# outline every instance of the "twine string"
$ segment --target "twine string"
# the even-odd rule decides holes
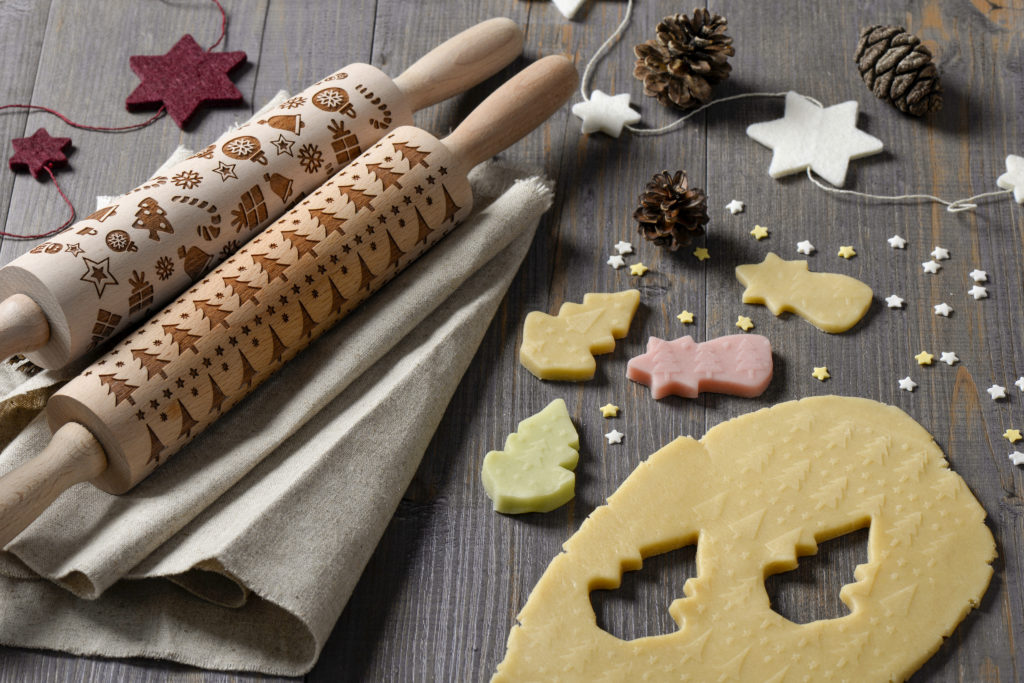
[[[0,237],[17,240],[25,240],[46,238],[60,233],[72,224],[76,215],[73,205],[60,186],[50,165],[48,164],[42,167],[47,172],[59,195],[67,205],[70,211],[70,217],[60,226],[54,229],[44,233],[23,235],[0,230]]]
[[[836,194],[853,196],[890,202],[913,201],[930,201],[946,206],[946,210],[951,213],[958,213],[964,211],[970,211],[978,208],[977,200],[985,198],[1009,195],[1013,190],[1001,190],[982,193],[965,198],[949,201],[933,195],[921,193],[916,193],[897,195],[881,195],[838,188],[822,183],[813,174],[811,168],[806,168],[806,174],[813,184],[824,191]]]

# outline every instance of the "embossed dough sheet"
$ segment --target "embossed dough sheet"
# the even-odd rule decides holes
[[[114,497],[83,483],[70,489],[0,555],[0,642],[9,645],[57,649],[85,655],[157,657],[209,668],[296,675],[310,670],[414,473],[446,407],[530,245],[541,214],[551,205],[551,184],[537,177],[511,182],[528,172],[491,162],[470,174],[477,205],[469,219],[388,285],[128,494]],[[0,474],[39,452],[50,437],[43,419],[36,419],[0,455]]]

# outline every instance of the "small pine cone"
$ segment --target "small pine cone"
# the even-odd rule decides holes
[[[693,108],[708,101],[711,96],[711,86],[729,77],[731,67],[726,60],[736,52],[732,46],[732,38],[726,35],[727,20],[698,7],[691,18],[681,14],[665,17],[657,26],[657,37],[635,46],[634,51],[637,58],[633,76],[644,82],[644,94],[656,97],[663,104],[684,109]]]
[[[876,96],[891,103],[902,112],[918,116],[939,110],[942,105],[942,90],[937,70],[930,52],[921,42],[919,38],[905,31],[902,26],[870,26],[862,30],[855,57],[862,78]]]
[[[639,222],[639,232],[648,240],[674,251],[688,244],[693,237],[703,235],[708,221],[706,194],[699,188],[690,188],[685,171],[678,171],[673,175],[666,171],[657,174],[647,184],[644,192],[639,198],[639,206],[634,213],[634,219]]]

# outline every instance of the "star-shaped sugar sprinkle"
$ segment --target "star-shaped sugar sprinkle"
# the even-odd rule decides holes
[[[893,294],[885,298],[886,303],[889,308],[903,308],[904,303],[904,299],[895,294]]]
[[[26,169],[38,180],[47,167],[52,170],[55,166],[66,164],[67,159],[63,151],[71,144],[71,138],[51,137],[45,128],[39,128],[31,137],[13,139],[12,144],[16,152],[9,160],[9,168],[16,171]]]
[[[810,169],[835,186],[843,186],[850,160],[882,152],[882,141],[856,128],[858,105],[856,101],[849,101],[825,108],[817,105],[795,92],[788,92],[785,97],[785,108],[783,118],[748,126],[746,134],[753,139],[774,151],[768,173],[773,179]]]
[[[629,242],[623,241],[621,240],[615,244],[614,248],[619,255],[623,255],[633,253],[633,245]]]
[[[614,429],[603,436],[607,439],[608,444],[621,444],[624,434],[615,429]]]
[[[954,364],[960,360],[955,352],[944,351],[940,355],[940,361],[945,363],[950,366],[954,365]]]
[[[136,55],[129,58],[130,68],[141,80],[140,85],[127,97],[126,106],[130,111],[162,105],[179,127],[183,127],[199,107],[206,104],[222,104],[242,101],[242,95],[226,74],[246,60],[246,52],[207,52],[191,36],[186,34],[165,55]]]
[[[604,418],[608,418],[617,417],[620,409],[619,406],[609,403],[599,408]]]
[[[985,282],[988,280],[987,276],[987,272],[982,270],[974,269],[969,273],[969,277],[975,282]]]
[[[1024,454],[1018,451],[1014,451],[1014,452],[1008,455],[1008,457],[1014,465],[1018,466],[1024,464]]]
[[[823,382],[831,376],[829,372],[827,367],[824,366],[820,367],[814,367],[812,374],[813,377]]]
[[[936,246],[930,254],[935,261],[945,260],[950,258],[949,250],[944,248],[940,246]]]
[[[934,274],[938,272],[941,268],[941,264],[935,261],[929,261],[921,263],[924,273]]]
[[[625,265],[625,261],[622,255],[615,254],[610,256],[607,261],[608,265],[617,270]]]
[[[808,240],[804,240],[797,243],[797,251],[802,254],[808,255],[812,254],[815,250],[814,245]]]
[[[693,323],[694,318],[693,313],[686,310],[684,310],[676,316],[678,320],[682,323],[689,324]]]
[[[630,266],[630,274],[633,276],[643,276],[650,269],[641,262]]]
[[[891,237],[887,240],[891,248],[898,249],[904,249],[906,245],[907,241],[902,237],[897,234]]]
[[[934,306],[934,313],[945,317],[949,317],[950,313],[953,312],[953,308],[945,302],[943,302]]]
[[[760,240],[768,237],[769,231],[763,226],[759,225],[755,225],[753,229],[748,233],[753,236],[758,240]]]
[[[733,215],[735,215],[744,211],[745,207],[744,203],[738,200],[734,199],[727,204],[725,208]]]
[[[739,328],[744,331],[748,331],[754,327],[754,325],[750,317],[740,315],[737,319],[735,326]]]
[[[976,300],[989,297],[988,296],[986,287],[979,285],[976,284],[967,292]]]
[[[913,392],[918,385],[908,376],[898,381],[899,389],[910,392]]]
[[[1010,442],[1015,443],[1023,438],[1020,430],[1007,428],[1002,435],[1002,436]]]
[[[934,357],[934,355],[924,350],[918,354],[914,356],[915,359],[919,365],[931,365]]]
[[[705,247],[699,247],[694,250],[693,255],[700,261],[706,260],[710,258],[710,253]]]
[[[989,394],[992,400],[997,400],[1006,398],[1005,387],[997,384],[994,384],[986,390]]]
[[[997,184],[1000,188],[1013,191],[1014,200],[1019,204],[1024,204],[1024,157],[1010,154],[1007,157],[1005,162],[1007,171],[997,179]]]
[[[575,104],[572,108],[572,113],[582,120],[581,134],[590,134],[599,131],[616,138],[621,134],[624,125],[638,123],[642,116],[630,107],[630,95],[627,93],[611,96],[599,90],[594,90],[589,99]]]
[[[1018,388],[1020,391],[1024,392],[1024,376],[1020,376],[1014,383]]]
[[[856,252],[852,246],[841,246],[837,255],[845,259],[849,259],[856,256]]]

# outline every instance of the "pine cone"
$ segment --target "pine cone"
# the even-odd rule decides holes
[[[942,90],[937,71],[930,52],[921,42],[919,38],[905,31],[904,27],[879,25],[862,29],[855,57],[862,78],[876,96],[891,103],[902,112],[918,116],[939,110],[942,105]]]
[[[701,188],[690,188],[685,171],[678,171],[673,175],[666,171],[657,174],[647,184],[644,192],[639,198],[639,206],[634,213],[634,219],[639,222],[639,230],[647,240],[673,251],[688,244],[693,237],[703,235],[708,221],[706,195]]]
[[[726,59],[735,54],[731,37],[726,35],[727,21],[719,15],[709,13],[706,9],[696,8],[692,19],[682,14],[666,17],[657,25],[657,38],[635,46],[634,50],[637,60],[633,76],[644,82],[644,94],[657,97],[662,104],[688,109],[707,102],[711,95],[711,86],[729,77],[731,68]]]

